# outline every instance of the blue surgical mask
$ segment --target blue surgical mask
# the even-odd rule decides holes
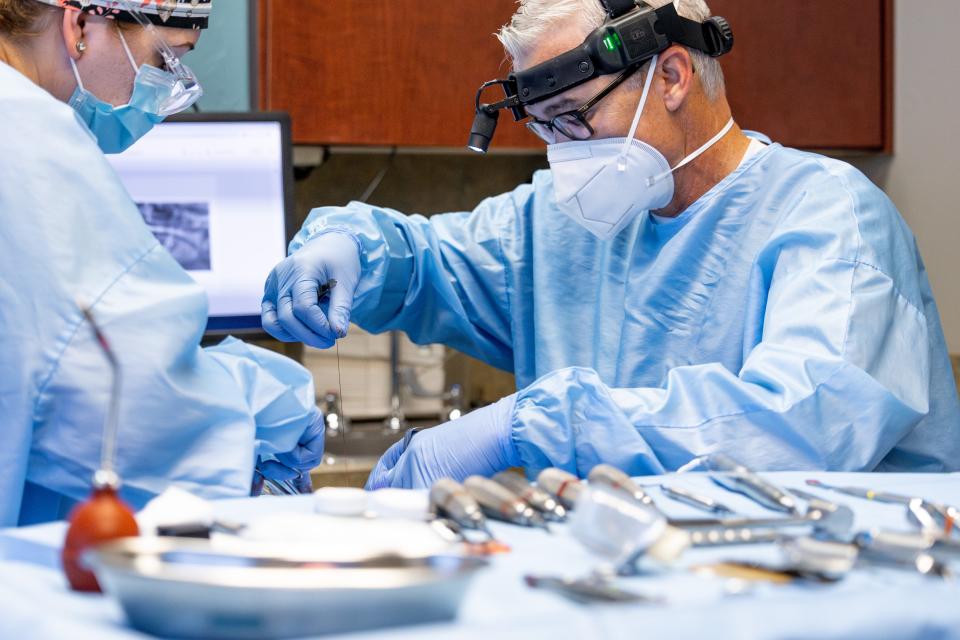
[[[122,106],[115,106],[98,98],[85,89],[74,61],[70,60],[78,86],[68,102],[94,135],[102,151],[108,154],[122,153],[147,133],[167,115],[165,108],[182,88],[176,75],[149,65],[137,65],[121,31],[119,35],[128,58],[136,73],[133,90],[129,102]]]

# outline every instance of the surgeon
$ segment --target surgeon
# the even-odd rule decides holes
[[[759,470],[950,471],[960,469],[960,408],[934,298],[913,235],[888,198],[855,169],[845,163],[782,146],[738,128],[726,98],[721,64],[700,50],[673,42],[643,66],[601,76],[526,106],[530,129],[546,143],[550,167],[513,191],[487,200],[472,211],[422,218],[361,204],[315,210],[266,284],[263,325],[278,338],[326,347],[345,334],[350,319],[369,331],[403,330],[417,343],[441,342],[515,374],[519,392],[450,423],[424,431],[387,451],[369,478],[368,487],[423,487],[443,476],[458,478],[523,466],[531,475],[550,465],[584,476],[598,463],[611,463],[634,475],[667,473],[702,453],[723,452]],[[573,49],[607,19],[612,0],[521,0],[519,10],[498,35],[517,71],[527,70]],[[680,0],[675,9],[684,18],[704,23],[711,14],[702,0]],[[316,303],[319,283],[338,281],[329,313]]]
[[[99,459],[104,416],[110,397],[110,369],[81,313],[80,304],[88,305],[120,359],[122,384],[117,461],[125,498],[137,507],[172,484],[208,498],[250,495],[256,460],[266,477],[308,485],[307,471],[319,461],[323,446],[323,426],[309,373],[292,361],[232,339],[205,351],[198,346],[208,317],[206,295],[156,241],[103,154],[123,151],[168,115],[189,107],[200,95],[199,84],[178,58],[194,47],[211,14],[211,0],[160,0],[130,3],[125,0],[0,0],[0,495],[0,528],[63,518],[75,500],[87,497]]]

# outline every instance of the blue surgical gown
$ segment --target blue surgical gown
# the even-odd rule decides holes
[[[8,66],[0,65],[0,412],[0,527],[50,520],[62,516],[73,500],[85,498],[99,460],[102,428],[110,391],[109,369],[80,313],[76,300],[88,302],[121,360],[123,389],[117,458],[126,499],[138,506],[173,482],[203,497],[249,496],[255,456],[293,450],[304,430],[318,418],[311,375],[292,361],[232,339],[207,351],[198,348],[207,317],[207,297],[153,237],[113,170],[73,111]]]
[[[553,465],[584,476],[598,462],[612,463],[638,476],[673,470],[697,455],[721,450],[758,469],[949,471],[960,469],[960,407],[937,310],[914,237],[888,197],[848,164],[773,144],[745,162],[676,218],[662,222],[644,214],[611,241],[599,241],[554,207],[552,174],[545,170],[514,191],[482,202],[474,211],[423,218],[360,204],[314,210],[291,247],[293,251],[324,228],[341,227],[356,232],[365,249],[353,320],[368,331],[403,330],[417,343],[442,342],[516,375],[519,392],[511,433],[529,473]]]

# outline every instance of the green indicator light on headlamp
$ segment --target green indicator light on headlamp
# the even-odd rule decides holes
[[[622,43],[618,34],[617,33],[613,33],[605,37],[603,41],[608,51],[613,51],[617,49]]]

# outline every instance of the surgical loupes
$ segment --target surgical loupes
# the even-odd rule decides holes
[[[543,515],[546,520],[557,522],[563,522],[567,516],[567,512],[564,506],[548,492],[532,484],[519,474],[512,471],[505,471],[494,475],[492,479],[518,496]]]
[[[761,477],[744,465],[721,453],[714,453],[696,458],[679,469],[678,474],[703,468],[708,471],[712,480],[719,485],[731,491],[743,494],[762,506],[769,509],[796,515],[800,513],[796,501],[793,497]]]
[[[503,486],[487,478],[479,476],[471,476],[465,480],[464,487],[469,493],[480,505],[487,516],[510,523],[530,527],[538,527],[550,531],[546,523],[540,514],[518,496]]]

